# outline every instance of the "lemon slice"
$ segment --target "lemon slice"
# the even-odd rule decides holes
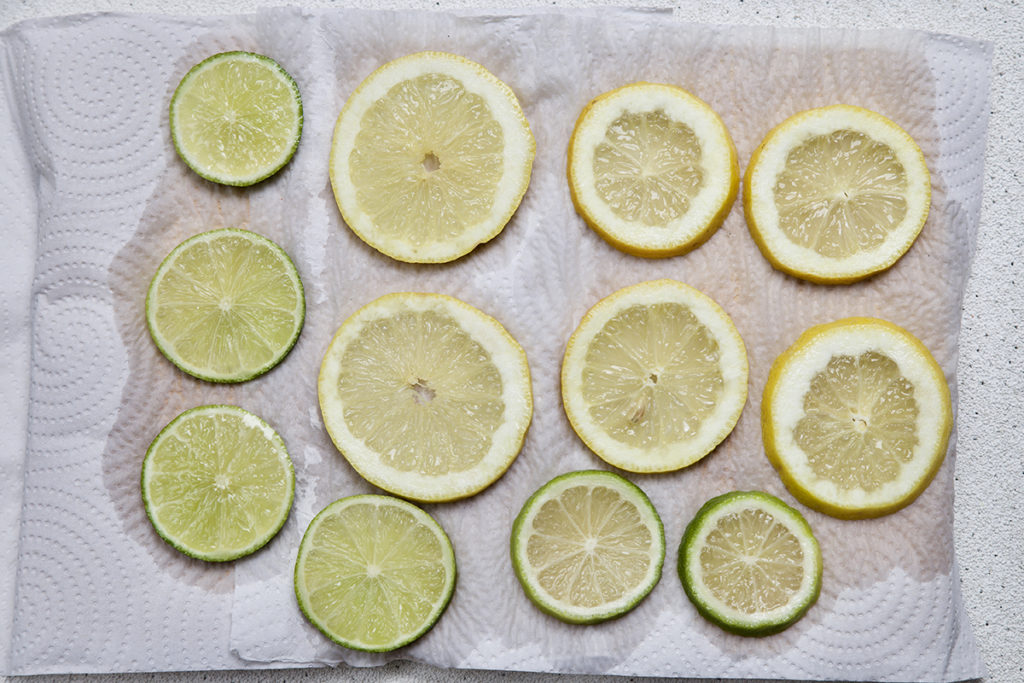
[[[455,555],[450,540],[438,523],[425,512],[412,504],[388,496],[358,495],[337,500],[320,512],[310,524],[300,544],[294,572],[294,584],[298,605],[309,621],[333,641],[353,649],[378,652],[394,650],[419,638],[435,624],[447,606],[453,593],[456,579]]]
[[[372,73],[349,98],[337,119],[330,157],[330,178],[337,203],[348,226],[366,243],[393,258],[409,262],[446,262],[456,259],[498,235],[514,213],[528,186],[536,144],[514,92],[482,66],[459,56],[437,52],[420,52],[389,62]]]
[[[527,500],[514,523],[511,539],[511,553],[515,572],[529,598],[543,611],[569,623],[589,624],[619,616],[632,609],[652,590],[660,578],[665,552],[663,525],[653,505],[640,489],[619,475],[603,471],[580,471],[559,476],[544,485]]]
[[[634,83],[601,95],[589,103],[579,117],[570,141],[568,156],[568,179],[572,198],[578,212],[595,231],[618,249],[638,256],[663,257],[685,253],[705,241],[722,224],[738,193],[739,177],[736,149],[722,120],[706,103],[679,87],[650,83]]]
[[[773,363],[762,403],[762,432],[768,457],[793,495],[810,507],[840,518],[866,518],[888,514],[909,505],[930,484],[944,458],[952,425],[950,393],[941,368],[921,342],[905,330],[889,322],[870,318],[850,318],[810,328]]]
[[[925,223],[930,208],[930,178],[921,149],[905,131],[886,117],[860,107],[836,105],[802,112],[790,117],[770,132],[752,156],[744,181],[744,206],[749,229],[765,257],[778,269],[795,277],[821,283],[850,283],[891,267],[912,245]]]
[[[712,451],[733,430],[747,398],[748,363],[744,344],[730,318],[713,300],[690,286],[671,280],[656,280],[624,288],[600,301],[586,314],[568,342],[562,366],[562,399],[570,424],[587,446],[606,462],[631,472],[658,472],[676,470],[692,464]]]
[[[818,598],[822,579],[822,558],[819,546],[806,520],[794,509],[769,493],[736,491],[713,498],[701,508],[686,528],[679,550],[678,571],[687,595],[702,615],[725,630],[745,636],[764,636],[782,631],[802,617]]]
[[[338,449],[363,477],[384,490],[410,499],[433,502],[452,500],[473,495],[500,477],[519,453],[532,416],[532,391],[528,363],[522,348],[497,321],[477,309],[451,297],[437,294],[399,293],[383,296],[360,309],[342,324],[326,351],[318,381],[319,400],[326,428]]]
[[[268,56],[236,51],[213,55],[193,67],[177,86],[170,105],[170,126],[173,142],[180,157],[197,174],[208,180],[226,185],[247,186],[265,179],[279,171],[294,155],[302,132],[303,114],[301,97],[296,83],[284,69]]]
[[[275,536],[287,519],[294,496],[294,470],[283,440],[268,424],[256,415],[235,406],[210,405],[197,407],[180,414],[161,431],[149,447],[142,465],[141,491],[147,515],[159,535],[172,546],[191,557],[208,561],[229,561],[255,552]]]
[[[304,291],[298,273],[288,255],[271,240],[246,230],[224,228],[199,234],[182,242],[164,259],[151,282],[146,301],[146,320],[152,337],[159,350],[181,370],[198,378],[213,382],[242,382],[263,374],[282,361],[295,344],[303,326],[305,313]]]

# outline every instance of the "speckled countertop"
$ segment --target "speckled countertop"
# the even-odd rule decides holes
[[[1024,158],[1024,129],[1019,124],[1019,112],[1024,110],[1024,10],[1017,0],[961,0],[939,4],[920,0],[780,0],[652,1],[645,5],[671,8],[685,21],[727,24],[875,28],[900,27],[961,35],[994,43],[984,195],[977,249],[964,300],[959,367],[959,441],[956,468],[955,536],[964,600],[989,671],[988,682],[1024,681],[1024,526],[1020,501],[1024,488],[1024,382],[1020,326],[1024,319],[1024,246],[1019,207],[1024,198],[1020,158]],[[481,680],[520,683],[554,680],[554,675],[439,670],[428,666],[400,661],[378,669],[265,671],[119,675],[92,677],[131,683],[158,681],[169,683],[285,681],[316,682],[341,679],[372,682]],[[194,14],[233,13],[286,4],[280,0],[183,0],[170,4],[161,0],[1,0],[0,28],[28,18],[98,11]],[[305,0],[301,6],[382,8],[429,7],[452,9],[475,7],[592,6],[603,4],[577,0],[532,1],[442,0],[419,3],[399,0]],[[39,676],[40,683],[86,679],[74,676]],[[585,681],[614,681],[622,679],[579,675]]]

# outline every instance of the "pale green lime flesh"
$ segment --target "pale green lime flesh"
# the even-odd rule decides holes
[[[181,370],[198,378],[214,382],[237,382],[249,380],[266,372],[283,360],[297,340],[304,322],[305,306],[302,283],[292,261],[282,249],[268,239],[249,231],[225,228],[199,234],[178,245],[164,260],[151,282],[146,303],[147,324],[152,337],[160,351]]]
[[[189,556],[208,561],[229,561],[252,553],[265,545],[280,530],[288,516],[294,496],[294,470],[283,440],[268,424],[256,415],[235,406],[209,405],[190,409],[172,420],[151,443],[144,460],[141,481],[141,492],[147,514],[157,533],[172,546]]]
[[[736,491],[712,498],[701,508],[685,530],[679,551],[678,570],[686,594],[704,617],[726,630],[740,635],[766,636],[783,630],[799,620],[814,603],[820,592],[822,565],[820,549],[810,527],[800,513],[772,495],[756,491],[748,492]]]
[[[636,607],[658,582],[664,560],[665,546],[663,525],[654,507],[642,491],[623,477],[610,472],[593,470],[573,472],[557,477],[538,489],[524,505],[514,524],[511,539],[511,551],[514,570],[528,597],[543,611],[567,623],[590,624],[620,616]]]
[[[300,93],[294,79],[271,58],[248,52],[227,52],[214,55],[194,66],[178,85],[170,103],[170,123],[172,138],[182,160],[200,176],[217,183],[239,186],[251,185],[265,179],[280,170],[293,156],[301,136],[303,115]]]
[[[383,495],[359,495],[341,499],[326,507],[311,522],[301,542],[295,567],[294,584],[298,604],[309,621],[335,642],[353,649],[380,652],[394,650],[419,638],[433,626],[447,607],[454,589],[456,574],[454,551],[445,532],[426,512],[406,501]]]

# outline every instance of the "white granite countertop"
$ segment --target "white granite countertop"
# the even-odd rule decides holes
[[[1024,491],[1024,369],[1020,326],[1024,321],[1024,248],[1020,206],[1024,199],[1021,160],[1024,156],[1024,132],[1018,113],[1024,109],[1024,12],[1018,0],[960,0],[938,3],[921,0],[678,0],[653,0],[645,5],[671,8],[685,21],[725,24],[917,29],[959,35],[994,42],[984,196],[977,249],[964,300],[959,367],[959,441],[956,466],[955,536],[963,595],[976,637],[989,670],[988,682],[1024,681],[1024,525],[1020,500]],[[93,0],[0,0],[0,29],[23,19],[96,11],[191,14],[234,13],[287,4],[311,7],[430,8],[591,6],[608,4],[583,0],[442,0],[417,3],[410,0],[311,0],[289,3],[277,0]],[[555,675],[443,670],[401,661],[378,669],[322,669],[97,676],[89,677],[131,683],[158,681],[165,683],[296,681],[313,683],[340,679],[371,682],[480,680],[522,683],[553,680]],[[85,680],[85,675],[38,676],[40,683]],[[599,676],[577,676],[588,682],[623,680]]]

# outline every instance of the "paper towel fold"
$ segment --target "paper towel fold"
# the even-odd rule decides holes
[[[960,600],[952,542],[953,450],[935,481],[912,507],[879,521],[843,522],[803,509],[823,546],[825,569],[822,597],[802,621],[776,637],[754,640],[728,635],[702,620],[688,603],[674,571],[674,551],[686,522],[708,497],[736,488],[766,490],[791,500],[762,453],[758,420],[760,397],[771,361],[807,326],[849,315],[875,315],[904,325],[929,345],[954,387],[960,303],[978,219],[989,52],[986,45],[920,33],[714,27],[679,24],[669,14],[628,11],[508,14],[274,10],[253,15],[204,19],[102,17],[25,26],[4,36],[20,106],[14,113],[40,192],[35,327],[72,340],[36,336],[22,543],[12,660],[15,672],[334,663],[374,665],[399,656],[451,667],[653,675],[955,681],[980,675],[982,667]],[[371,490],[338,455],[322,427],[316,401],[316,373],[327,342],[345,317],[378,295],[403,289],[456,295],[499,319],[527,350],[534,380],[535,416],[523,451],[503,479],[468,501],[427,507],[453,539],[460,575],[454,599],[434,630],[391,656],[355,653],[331,644],[301,618],[292,594],[291,573],[299,538],[314,513],[338,497]],[[725,119],[744,163],[768,129],[800,109],[838,102],[859,104],[894,118],[920,143],[933,174],[933,210],[919,241],[892,270],[851,287],[820,287],[774,272],[748,236],[739,205],[709,242],[687,256],[655,261],[626,257],[603,242],[573,212],[565,180],[565,149],[577,114],[597,94],[635,80],[676,83],[706,100]],[[511,570],[507,547],[511,521],[530,492],[557,473],[602,465],[572,433],[560,407],[558,369],[565,341],[587,307],[619,287],[660,276],[680,279],[714,297],[732,316],[749,349],[750,399],[733,435],[702,462],[676,474],[630,477],[647,492],[663,518],[670,550],[664,577],[648,598],[623,619],[592,627],[572,627],[540,614],[524,596]],[[456,52],[483,64],[517,92],[538,142],[531,188],[503,234],[452,265],[419,266],[393,262],[360,242],[340,219],[327,181],[326,160],[334,118],[357,83],[383,62],[423,48]],[[282,365],[262,378],[239,386],[211,386],[180,374],[158,354],[145,332],[141,299],[158,262],[184,237],[225,224],[251,228],[277,241],[295,259],[307,290],[307,323],[298,344]],[[262,415],[283,435],[297,468],[297,501],[287,525],[267,548],[230,569],[187,560],[162,544],[147,524],[137,492],[138,463],[154,433],[181,410],[206,402],[233,402]],[[220,188],[191,175],[175,158],[162,119],[168,96],[188,66],[222,49],[247,49],[271,55],[294,76],[302,92],[306,119],[299,152],[281,175],[250,189]],[[67,606],[77,618],[58,652],[36,576],[61,562],[40,543],[56,537],[96,583],[69,587],[86,595]],[[194,645],[148,658],[86,649],[90,622],[142,648],[155,628],[164,642]],[[100,569],[112,555],[83,548],[94,535],[111,547],[137,616],[117,620],[122,601],[96,607],[111,585]],[[93,47],[112,59],[142,45],[146,57],[120,69],[130,85],[96,87],[106,60],[65,59]],[[83,376],[99,385],[88,404],[60,399]],[[62,54],[69,73],[58,73],[43,49],[61,41],[75,44]],[[56,522],[70,507],[79,521],[65,534]],[[105,347],[97,370],[84,348]],[[81,503],[61,502],[70,490]]]

